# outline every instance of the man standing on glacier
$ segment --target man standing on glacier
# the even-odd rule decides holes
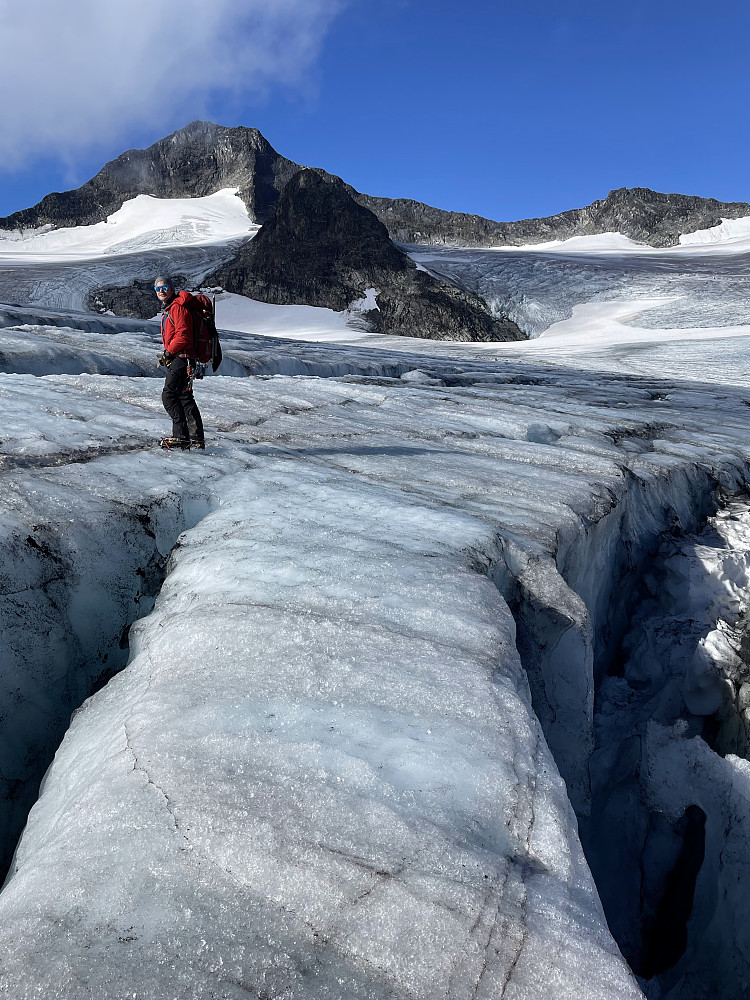
[[[161,332],[164,350],[159,357],[159,365],[166,366],[166,378],[162,396],[163,404],[173,423],[172,436],[161,439],[160,446],[169,450],[178,449],[205,448],[202,418],[193,394],[193,373],[195,369],[195,340],[193,326],[193,317],[186,304],[191,298],[190,293],[182,291],[177,295],[171,277],[160,275],[154,280],[154,290],[162,307]]]

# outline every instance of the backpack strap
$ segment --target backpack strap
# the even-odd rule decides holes
[[[199,324],[199,317],[197,311],[191,311],[191,317],[192,321],[193,333],[194,357],[198,358],[198,346],[200,327],[202,323],[202,318]]]

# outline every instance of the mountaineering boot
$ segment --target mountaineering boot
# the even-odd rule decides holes
[[[190,443],[190,448],[192,449],[205,450],[205,442],[202,440],[192,440]]]
[[[190,450],[190,443],[189,439],[184,439],[173,437],[165,437],[159,441],[159,446],[167,450]]]

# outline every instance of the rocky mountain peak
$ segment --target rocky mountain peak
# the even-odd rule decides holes
[[[724,218],[738,218],[750,215],[750,205],[743,203],[723,203],[714,199],[670,193],[657,192],[647,188],[638,187],[613,189],[604,200],[596,201],[586,208],[562,214],[577,229],[576,236],[608,232],[620,232],[637,241],[660,247],[666,247],[677,244],[681,235],[719,225]]]
[[[77,190],[50,194],[34,207],[0,219],[0,229],[25,229],[51,225],[55,228],[93,224],[104,220],[130,199],[142,194],[163,198],[203,197],[226,187],[237,187],[253,219],[262,223],[269,217],[280,191],[300,166],[279,155],[256,128],[220,126],[209,122],[196,121],[142,150],[136,149],[127,151],[105,165],[97,175]]]

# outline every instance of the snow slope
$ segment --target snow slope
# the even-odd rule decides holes
[[[557,252],[591,254],[611,253],[619,255],[631,254],[660,256],[686,253],[692,255],[704,253],[719,254],[750,253],[750,217],[736,219],[725,219],[718,225],[712,228],[681,235],[677,246],[666,248],[654,248],[647,244],[640,243],[618,232],[572,237],[565,240],[557,240],[514,247],[502,246],[490,248],[495,251],[506,252],[526,251],[535,252]]]
[[[742,218],[733,220],[725,219],[718,225],[712,228],[682,235],[679,242],[681,246],[695,248],[699,247],[705,251],[722,252],[748,252],[750,248],[750,218]]]
[[[232,188],[199,199],[157,199],[144,195],[127,202],[105,222],[91,226],[21,234],[0,238],[0,301],[22,305],[36,304],[58,309],[86,311],[89,294],[97,288],[131,283],[135,280],[152,280],[157,273],[182,274],[193,284],[199,283],[203,276],[234,255],[237,242],[257,233],[258,227],[250,222],[245,206]]]
[[[618,232],[584,236],[571,237],[565,240],[555,240],[539,243],[521,245],[516,247],[504,245],[490,248],[495,251],[504,252],[528,251],[535,252],[564,251],[579,253],[604,253],[609,252],[620,253],[653,249],[646,244],[641,244]]]
[[[191,199],[158,199],[144,194],[128,201],[104,222],[89,226],[47,231],[32,231],[0,236],[0,264],[52,263],[73,260],[80,261],[103,255],[117,255],[147,250],[221,242],[257,232],[259,227],[250,221],[246,208],[235,189],[224,189],[206,197]]]

